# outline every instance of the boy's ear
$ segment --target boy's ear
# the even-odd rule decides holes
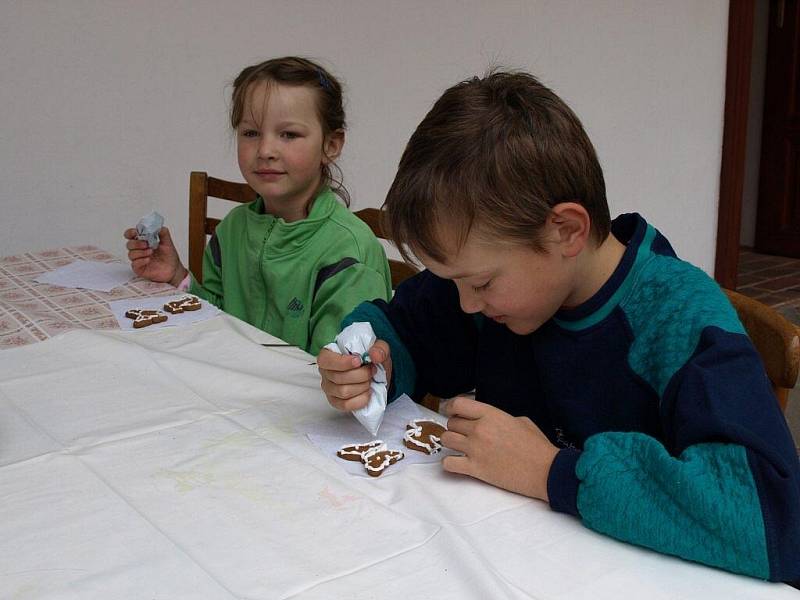
[[[324,165],[326,165],[336,160],[340,155],[344,145],[345,139],[345,131],[342,129],[338,129],[328,134],[323,141],[323,156],[322,161]]]
[[[579,255],[589,242],[591,231],[591,219],[586,209],[580,204],[573,202],[564,202],[555,205],[551,210],[548,220],[551,229],[562,256],[569,258]]]

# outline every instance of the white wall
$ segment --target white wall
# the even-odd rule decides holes
[[[110,1],[58,1],[0,2],[0,198],[2,219],[0,255],[89,242],[123,254],[122,230],[154,207],[164,214],[185,256],[188,172],[201,169],[223,178],[239,178],[231,137],[226,127],[228,84],[243,66],[272,56],[296,54],[319,58],[343,79],[347,89],[350,130],[342,167],[356,207],[380,206],[410,132],[447,86],[495,64],[531,70],[557,91],[578,112],[595,143],[605,171],[612,214],[639,209],[672,240],[679,254],[709,271],[713,268],[721,148],[728,2],[721,0],[548,1],[370,0]]]

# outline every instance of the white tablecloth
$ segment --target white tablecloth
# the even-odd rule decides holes
[[[295,430],[303,421],[342,418],[326,404],[311,357],[296,349],[259,346],[277,340],[223,314],[207,322],[155,331],[72,331],[40,343],[0,353],[0,595],[4,598],[200,599],[315,598],[559,599],[638,598],[797,598],[792,588],[752,580],[633,547],[588,531],[574,518],[554,513],[545,505],[442,470],[440,464],[412,465],[390,477],[373,479],[350,476]]]

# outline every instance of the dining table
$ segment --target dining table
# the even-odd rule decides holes
[[[36,283],[37,276],[78,259],[119,263],[114,255],[91,245],[0,257],[0,597],[34,599],[411,599],[626,599],[797,599],[795,588],[738,575],[624,543],[587,529],[577,518],[552,511],[546,503],[500,489],[475,479],[443,471],[441,460],[393,465],[377,478],[358,472],[320,444],[312,432],[353,432],[358,422],[327,404],[313,356],[224,312],[197,321],[123,330],[110,307],[115,300],[159,298],[175,294],[176,289],[135,278],[108,293]],[[416,405],[418,417],[444,422],[443,416]]]

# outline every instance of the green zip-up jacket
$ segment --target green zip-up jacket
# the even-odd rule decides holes
[[[338,333],[342,319],[364,300],[391,298],[391,283],[388,262],[383,248],[368,226],[341,204],[330,188],[325,188],[316,198],[306,219],[290,223],[265,212],[262,197],[233,209],[218,225],[204,252],[202,285],[192,277],[190,291],[231,314],[314,355]]]

